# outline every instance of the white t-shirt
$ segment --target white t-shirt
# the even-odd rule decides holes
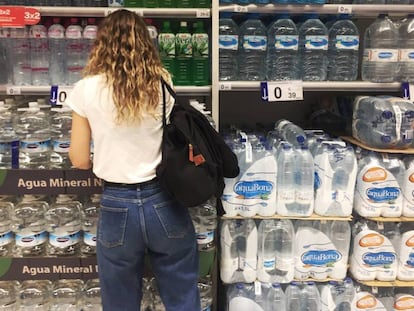
[[[159,111],[156,118],[149,115],[143,117],[142,121],[137,125],[132,126],[116,125],[114,121],[116,112],[110,88],[107,86],[103,75],[97,75],[82,79],[76,83],[66,102],[77,114],[88,119],[91,128],[93,144],[93,171],[95,175],[107,181],[121,183],[137,183],[152,180],[155,176],[155,169],[161,160],[162,120],[162,93],[160,89],[160,100]],[[166,89],[167,109],[167,119],[172,109],[174,99]]]

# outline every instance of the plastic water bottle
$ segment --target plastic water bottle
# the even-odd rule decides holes
[[[176,39],[175,35],[172,30],[170,21],[163,21],[160,32],[158,36],[158,41],[159,53],[164,67],[168,70],[170,74],[174,77],[176,70],[176,49],[175,47],[176,43]]]
[[[19,306],[18,299],[18,291],[19,285],[20,285],[18,281],[0,281],[0,290],[1,294],[0,299],[0,309],[6,311],[17,311]]]
[[[321,306],[320,302],[321,300],[319,291],[315,283],[315,282],[308,281],[307,283],[306,281],[301,292],[302,296],[301,303],[301,310],[316,311],[317,311],[321,310]]]
[[[56,17],[53,19],[53,23],[48,29],[48,39],[50,54],[50,66],[49,71],[50,77],[50,81],[52,85],[64,85],[66,82],[66,67],[65,60],[66,62],[65,45],[65,29],[60,23],[60,18]]]
[[[345,279],[347,271],[349,249],[351,238],[351,227],[347,221],[335,220],[330,223],[329,233],[329,237],[335,247],[336,251],[341,254],[340,260],[335,263],[335,267],[330,273],[330,277],[337,279]]]
[[[52,169],[53,168],[67,169],[72,167],[72,165],[68,155],[69,154],[70,140],[72,121],[72,110],[68,106],[64,106],[59,108],[55,107],[50,110],[55,113],[51,116],[52,146],[52,150],[50,160]]]
[[[267,303],[266,310],[271,311],[286,311],[286,298],[280,283],[273,283],[267,295]]]
[[[293,252],[294,234],[294,228],[292,222],[287,219],[278,220],[272,219],[264,219],[259,223],[258,234],[258,279],[262,282],[270,282],[287,283],[293,280],[293,274],[294,270],[293,261],[294,256]]]
[[[279,119],[275,124],[274,128],[276,132],[276,134],[279,138],[288,142],[294,146],[306,145],[307,144],[306,139],[306,135],[303,129],[297,125],[290,121],[285,119]]]
[[[210,77],[210,73],[209,44],[209,37],[207,33],[204,28],[204,23],[201,21],[197,21],[195,24],[192,36],[193,58],[193,62],[192,67],[193,73],[192,73],[194,84],[203,86],[209,84]]]
[[[72,200],[71,198],[64,195],[58,195],[55,202],[50,205],[45,215],[46,216],[49,235],[48,254],[52,256],[75,256],[79,254],[81,235],[81,221],[80,210],[81,206],[80,202]]]
[[[20,140],[19,165],[20,168],[44,169],[49,167],[50,163],[51,139],[50,125],[48,113],[42,111],[36,102],[30,102],[28,108],[18,108],[18,112],[23,112],[17,116],[16,129],[16,133]]]
[[[31,76],[31,68],[30,47],[29,30],[28,26],[23,28],[11,28],[10,37],[9,54],[13,55],[12,62],[12,80],[13,84],[18,86],[27,85],[31,85],[32,81]]]
[[[12,212],[14,208],[14,204],[6,201],[7,202],[0,202],[0,257],[12,257],[12,252],[14,248],[15,240],[14,235],[12,231],[13,227],[12,216]]]
[[[235,287],[230,291],[229,296],[229,302],[228,311],[235,311],[240,310],[243,305],[246,305],[247,300],[250,300],[251,298],[245,287],[245,284],[241,283],[237,283]]]
[[[100,289],[99,280],[97,279],[91,279],[86,281],[83,289],[82,296],[82,310],[87,311],[98,311],[102,310],[101,301],[101,293]]]
[[[198,206],[189,209],[193,222],[196,231],[198,247],[199,251],[208,251],[215,248],[216,241],[215,238],[215,232],[217,225],[217,217],[216,208],[208,201]]]
[[[309,216],[313,213],[314,199],[314,165],[313,158],[308,147],[303,145],[300,147],[295,148],[295,179],[294,177],[295,185],[295,205],[294,209],[300,214],[304,216]]]
[[[66,42],[66,64],[67,82],[70,86],[81,79],[81,73],[83,69],[84,61],[84,52],[82,38],[82,27],[78,23],[78,18],[70,18],[70,25],[66,28],[65,32]]]
[[[29,28],[30,46],[31,68],[32,73],[31,77],[32,81],[32,85],[50,85],[49,74],[49,49],[47,35],[47,28],[43,25],[34,25]]]
[[[50,307],[50,298],[52,286],[52,282],[48,280],[26,280],[21,283],[19,290],[19,296],[20,306],[19,311],[27,311],[31,310],[42,311],[48,311]]]
[[[51,293],[51,305],[49,311],[58,311],[62,310],[69,311],[76,311],[81,309],[79,304],[82,292],[83,285],[83,281],[79,279],[61,279],[54,282]]]
[[[13,230],[15,233],[15,248],[14,252],[16,256],[20,257],[46,256],[46,247],[47,237],[45,213],[48,206],[48,202],[36,200],[29,195],[25,195],[22,200],[22,201],[16,204],[12,214],[13,224]]]
[[[177,85],[192,85],[192,60],[193,52],[192,41],[192,37],[188,29],[187,22],[181,20],[179,29],[175,37],[176,39],[175,45],[176,51],[176,74],[174,83]]]
[[[328,61],[327,57],[328,47],[328,30],[318,17],[317,15],[311,14],[307,20],[299,27],[299,42],[300,66],[302,74],[302,80],[307,81],[324,81],[327,77],[327,69]]]
[[[100,204],[100,194],[92,194],[89,198],[82,206],[81,214],[83,237],[80,251],[82,255],[87,256],[92,256],[96,254],[96,248],[98,216],[99,212]]]
[[[84,67],[85,66],[87,62],[95,40],[97,35],[98,29],[97,23],[95,18],[87,18],[87,25],[84,27],[82,35],[83,39],[83,52],[84,54],[82,67]]]
[[[277,181],[277,191],[276,210],[277,214],[284,216],[291,216],[296,215],[297,211],[294,209],[295,205],[295,161],[294,157],[295,153],[291,145],[286,143],[280,146],[282,147],[278,151],[277,164],[278,168]]]
[[[3,101],[0,101],[0,168],[5,169],[18,168],[19,146],[20,142],[18,137],[15,131],[15,127],[13,121],[13,113],[5,105]]]
[[[211,281],[204,280],[200,280],[198,283],[199,292],[200,292],[201,311],[210,311],[213,301],[212,286]]]
[[[401,81],[406,81],[410,82],[414,81],[414,19],[414,14],[408,14],[406,21],[405,19],[399,28],[399,77]]]
[[[352,302],[355,295],[355,289],[354,284],[351,278],[348,277],[343,281],[342,290],[336,298],[335,300],[337,305],[334,311],[351,311],[352,309]]]
[[[6,84],[10,82],[11,82],[11,74],[10,61],[11,57],[9,53],[9,47],[8,49],[11,34],[10,29],[10,28],[9,28],[4,27],[0,28],[0,67],[3,68],[0,74],[0,84]]]
[[[224,81],[230,81],[238,79],[238,61],[237,57],[239,45],[239,28],[238,26],[231,17],[231,13],[222,13],[221,17],[219,20],[219,80]]]
[[[364,38],[364,46],[362,64],[361,70],[362,80],[373,82],[392,82],[397,80],[398,62],[398,48],[399,40],[398,31],[386,14],[380,14],[374,22],[366,28]]]
[[[293,281],[286,287],[285,293],[286,301],[286,311],[296,311],[301,310],[301,290],[298,283],[299,282]]]
[[[328,64],[328,74],[327,79],[333,81],[353,81],[357,79],[358,72],[359,52],[359,33],[358,29],[351,19],[349,15],[341,15],[339,20],[335,22],[329,30]]]
[[[254,13],[249,13],[248,18],[240,27],[238,58],[239,68],[239,73],[238,75],[240,80],[255,81],[265,80],[266,74],[266,62],[267,36],[265,27],[259,18],[259,15]]]
[[[286,15],[278,19],[268,27],[267,32],[267,45],[268,43],[266,60],[267,64],[267,80],[295,80],[300,78],[299,66],[298,41],[299,43],[298,31],[294,22]]]

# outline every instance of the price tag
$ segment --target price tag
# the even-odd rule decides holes
[[[0,27],[24,27],[25,25],[25,8],[22,6],[0,6]]]
[[[341,14],[351,14],[352,12],[352,5],[339,5],[338,8],[338,13]]]
[[[9,95],[20,95],[21,93],[21,88],[16,86],[8,86],[6,89],[6,94]]]
[[[67,87],[62,87],[54,85],[51,88],[49,101],[51,106],[62,105],[66,100],[68,96],[72,89],[73,88]]]
[[[235,8],[235,12],[241,13],[245,13],[248,12],[248,8],[249,7],[245,6],[236,5]]]
[[[285,81],[265,82],[261,82],[261,94],[262,100],[270,102],[281,101],[294,101],[303,100],[303,90],[302,81],[298,80],[293,80],[291,81]]]
[[[228,91],[232,89],[231,83],[226,82],[223,82],[219,83],[219,90],[222,91]]]
[[[208,9],[201,9],[196,11],[196,17],[199,18],[210,18],[210,10]]]
[[[35,25],[39,23],[41,18],[40,12],[37,9],[33,8],[26,7],[25,10],[24,16],[24,20],[26,25]]]

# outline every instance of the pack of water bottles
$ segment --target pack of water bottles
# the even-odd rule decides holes
[[[404,149],[412,146],[414,134],[414,104],[409,100],[397,97],[387,96],[357,96],[354,102],[352,122],[352,135],[360,141],[370,147],[385,149]]]
[[[348,256],[351,237],[351,231],[350,224],[346,221],[318,221],[300,220],[294,221],[286,219],[265,219],[261,220],[245,219],[226,219],[221,222],[220,235],[221,256],[220,265],[220,275],[223,283],[250,282],[257,280],[264,282],[288,283],[294,279],[299,280],[324,280],[328,278],[341,279],[345,278],[347,272]]]
[[[98,279],[81,280],[82,279],[61,279],[56,281],[42,280],[26,280],[21,282],[13,281],[0,281],[0,290],[2,294],[0,301],[0,310],[8,310],[12,311],[23,310],[55,311],[60,310],[87,311],[102,311],[100,287]]]
[[[1,242],[0,253],[1,257],[9,257],[13,256],[20,257],[65,256],[94,256],[96,252],[96,236],[99,208],[100,194],[94,194],[81,199],[74,195],[62,195],[53,197],[42,195],[2,196],[0,203],[0,219],[1,227],[0,238]]]
[[[353,242],[351,247],[350,264],[350,271],[354,278],[363,281],[373,280],[388,281],[392,281],[397,279],[403,281],[414,281],[414,256],[413,249],[414,225],[410,222],[393,223],[389,222],[376,222],[363,219],[359,219],[355,224],[353,228]]]

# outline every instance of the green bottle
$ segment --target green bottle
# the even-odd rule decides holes
[[[175,0],[159,0],[159,7],[164,8],[175,8],[177,4]]]
[[[175,80],[176,64],[175,47],[176,43],[176,39],[175,35],[172,31],[170,21],[163,21],[161,29],[158,35],[158,41],[159,51],[162,62],[164,66],[169,72],[173,76],[173,81]]]
[[[157,0],[143,0],[144,4],[144,7],[147,8],[157,8],[159,7],[158,2]]]
[[[180,8],[193,8],[194,6],[193,0],[178,0],[177,3],[177,7]]]
[[[209,37],[204,28],[204,23],[201,21],[196,21],[194,31],[192,35],[193,57],[193,62],[192,66],[193,74],[193,78],[194,84],[199,86],[204,85],[208,85],[210,78],[209,41]]]
[[[144,0],[124,0],[124,7],[144,7]]]
[[[176,42],[175,46],[176,50],[176,74],[175,85],[188,85],[192,84],[192,37],[188,29],[187,22],[181,20],[179,29],[176,35]]]
[[[197,8],[211,8],[211,0],[195,0],[195,5],[193,5]]]

